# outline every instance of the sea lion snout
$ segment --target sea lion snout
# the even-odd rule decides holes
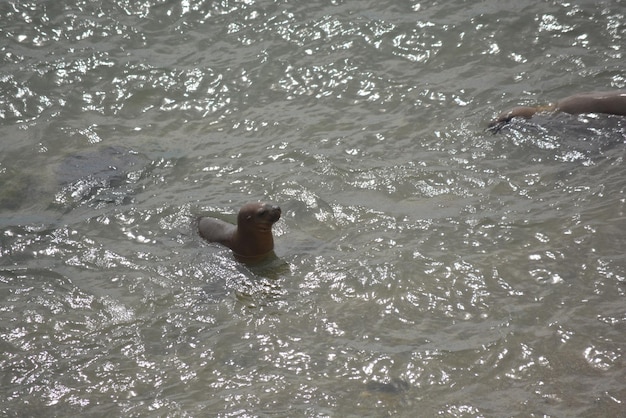
[[[281,209],[278,205],[265,204],[258,212],[258,217],[273,223],[277,222],[280,218],[282,213]]]

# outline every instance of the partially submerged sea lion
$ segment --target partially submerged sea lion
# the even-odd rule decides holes
[[[231,249],[238,260],[243,261],[259,261],[272,253],[274,246],[272,231],[273,224],[279,220],[281,215],[280,207],[265,203],[258,202],[245,204],[239,211],[236,226],[216,218],[202,217],[198,219],[198,230],[201,237],[210,242],[217,242]]]
[[[498,131],[515,117],[519,117],[530,119],[535,113],[542,112],[563,112],[571,114],[597,113],[619,115],[626,116],[626,90],[619,90],[610,92],[597,92],[583,93],[572,95],[560,100],[555,103],[541,106],[521,106],[513,108],[498,115],[489,125],[488,129],[494,132]]]

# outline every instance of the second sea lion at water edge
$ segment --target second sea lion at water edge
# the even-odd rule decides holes
[[[581,93],[566,97],[552,104],[540,106],[521,106],[513,108],[498,115],[489,125],[488,129],[494,132],[498,131],[515,117],[521,117],[529,120],[535,113],[542,112],[562,112],[572,114],[597,113],[626,116],[626,90],[618,90],[609,92],[597,92]]]
[[[272,253],[274,246],[272,227],[281,217],[281,208],[267,203],[255,202],[246,204],[238,211],[237,226],[213,217],[199,217],[198,222],[198,234],[207,241],[219,243],[231,249],[238,260],[243,261],[259,261]]]

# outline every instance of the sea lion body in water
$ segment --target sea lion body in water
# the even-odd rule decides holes
[[[598,92],[582,93],[569,96],[552,104],[540,106],[521,106],[513,108],[498,115],[489,125],[488,129],[496,132],[515,117],[519,117],[530,119],[535,113],[542,112],[562,112],[572,114],[597,113],[626,116],[626,90],[620,90],[611,92]]]
[[[272,230],[273,224],[279,220],[281,215],[281,207],[259,202],[245,204],[238,212],[237,226],[215,218],[201,216],[198,220],[198,230],[201,237],[210,242],[217,242],[231,249],[238,260],[243,261],[259,261],[273,252],[274,244]]]

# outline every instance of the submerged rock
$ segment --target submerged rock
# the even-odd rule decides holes
[[[369,381],[366,385],[366,392],[371,395],[375,394],[382,395],[396,395],[401,394],[407,391],[410,387],[409,383],[399,378],[395,378],[385,383],[373,380]]]
[[[61,186],[61,190],[55,194],[55,204],[66,205],[94,200],[98,202],[122,204],[130,198],[132,189],[119,187],[133,182],[139,178],[147,163],[147,158],[127,148],[109,146],[95,150],[72,155],[63,159],[57,170],[58,181]]]
[[[0,181],[2,186],[0,188],[0,211],[13,211],[19,209],[27,199],[29,195],[29,191],[33,190],[34,179],[32,176],[24,174],[14,169],[2,169],[0,172]]]

